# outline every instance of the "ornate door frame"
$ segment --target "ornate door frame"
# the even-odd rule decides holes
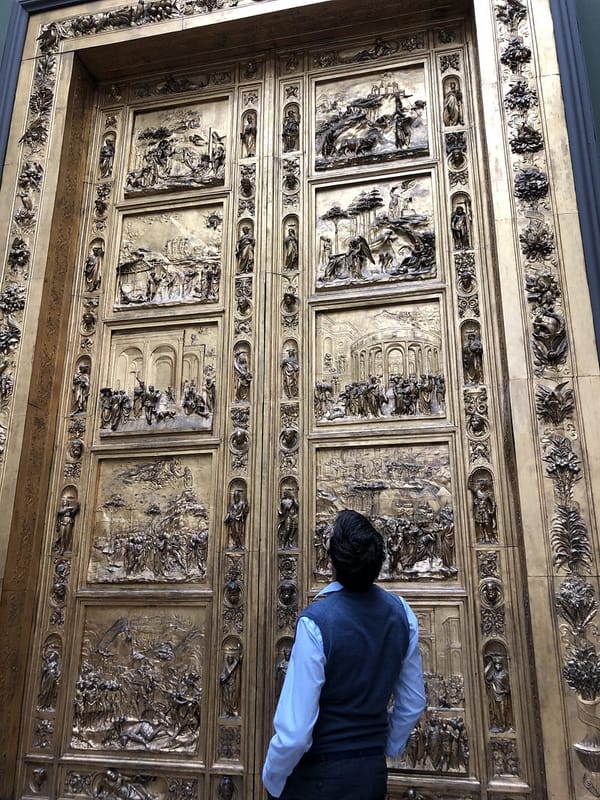
[[[590,418],[597,372],[596,356],[584,345],[592,337],[580,243],[575,225],[576,207],[568,175],[560,165],[566,151],[564,125],[548,126],[548,107],[562,120],[560,93],[553,49],[546,45],[550,18],[546,2],[478,5],[474,11],[478,42],[495,42],[495,47],[480,46],[477,65],[483,88],[482,105],[488,153],[510,155],[488,160],[494,223],[486,240],[514,243],[496,248],[504,331],[510,410],[518,435],[513,438],[522,518],[535,659],[543,659],[549,630],[554,630],[553,670],[536,669],[541,696],[541,715],[547,764],[567,764],[567,746],[596,728],[593,716],[581,712],[581,722],[574,719],[575,711],[584,707],[560,687],[562,658],[585,665],[586,631],[594,611],[595,582],[583,575],[596,572],[594,555],[595,531],[590,509],[596,468],[588,457],[584,434],[592,438],[596,423]],[[48,226],[37,223],[54,205],[54,196],[67,196],[76,176],[61,173],[62,191],[55,192],[61,147],[70,147],[76,163],[77,137],[61,141],[62,110],[86,109],[86,78],[69,83],[68,71],[78,72],[72,49],[84,51],[94,38],[87,33],[79,40],[68,38],[61,42],[60,73],[41,61],[34,77],[33,64],[25,64],[21,77],[22,96],[28,96],[27,86],[32,86],[32,106],[16,108],[3,194],[11,225],[23,226],[32,198],[35,212],[23,246],[15,247],[12,229],[7,238],[6,281],[27,293],[27,316],[22,316],[18,294],[11,317],[5,313],[3,327],[12,361],[3,420],[9,438],[4,457],[3,496],[11,509],[18,482],[20,496],[12,519],[16,535],[11,540],[7,528],[1,540],[10,553],[5,583],[12,619],[18,626],[31,614],[33,589],[28,590],[18,552],[30,552],[39,488],[25,453],[48,465],[48,448],[39,450],[41,436],[33,434],[35,423],[51,442],[54,433],[45,416],[56,405],[51,384],[29,383],[35,358],[37,376],[51,369],[61,345],[56,309],[62,301],[60,278],[55,278],[53,299],[40,291],[40,276],[46,273],[46,243],[51,242],[56,263],[63,263],[64,275],[73,269],[76,259]],[[575,781],[593,782],[594,758],[581,756],[589,776],[582,775],[581,764],[570,755],[567,768],[545,770],[555,796],[576,796]],[[43,192],[34,174],[25,175],[19,158],[21,137],[26,148],[48,132],[49,113],[53,115],[49,148],[41,144],[45,156]],[[584,701],[596,692],[584,665],[569,672],[569,684]],[[33,347],[39,320],[46,318],[40,329],[56,347],[55,354]],[[36,422],[13,411],[26,406],[28,396],[31,409],[43,409]],[[560,737],[549,731],[564,714],[574,717]],[[568,288],[585,307],[586,314],[570,314]],[[14,632],[8,653],[15,664],[22,663]],[[247,2],[230,15],[258,14],[258,7]],[[37,31],[31,26],[26,52],[33,54]],[[542,142],[522,127],[541,125]],[[41,42],[50,54],[60,38]],[[549,273],[550,289],[540,293],[545,273]],[[546,531],[544,550],[539,549],[539,531]],[[514,309],[519,308],[521,324],[514,326]],[[569,273],[565,271],[563,252],[569,252]],[[546,598],[556,591],[557,605]],[[128,37],[115,29],[113,39]],[[25,258],[28,276],[20,272]],[[39,89],[51,91],[46,101]],[[18,712],[11,717],[14,733]],[[568,650],[559,642],[566,636]],[[269,13],[267,3],[259,13]],[[583,473],[585,481],[574,482]]]

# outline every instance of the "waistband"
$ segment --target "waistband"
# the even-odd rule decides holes
[[[313,753],[309,750],[300,760],[299,765],[319,763],[353,758],[357,758],[384,755],[384,750],[380,747],[373,747],[369,748],[363,748],[347,750],[330,751],[326,751],[318,753]]]

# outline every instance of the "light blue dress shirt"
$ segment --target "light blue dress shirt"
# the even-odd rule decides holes
[[[275,733],[270,742],[262,774],[263,783],[270,794],[277,799],[282,792],[287,779],[301,758],[312,746],[312,733],[318,717],[320,693],[325,680],[325,658],[321,633],[317,625],[310,619],[302,617],[297,622],[295,642],[292,650],[285,680],[274,717]],[[393,692],[393,701],[389,714],[386,754],[393,759],[403,752],[409,735],[425,707],[425,695],[420,652],[418,646],[418,624],[415,616],[407,603],[401,597],[393,595],[405,609],[409,626],[409,643]],[[319,596],[344,588],[339,582],[333,581],[319,593]]]

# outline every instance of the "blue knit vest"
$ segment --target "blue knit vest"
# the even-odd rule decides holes
[[[326,659],[325,682],[321,692],[319,714],[313,733],[313,743],[309,753],[313,755],[328,752],[347,751],[368,748],[379,748],[384,751],[387,734],[387,707],[408,646],[409,628],[405,610],[396,597],[373,585],[367,592],[354,592],[344,589],[327,594],[306,608],[300,615],[315,621],[321,631]]]

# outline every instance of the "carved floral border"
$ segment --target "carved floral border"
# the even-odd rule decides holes
[[[556,623],[560,633],[563,658],[563,676],[567,684],[576,693],[578,716],[586,727],[585,739],[572,745],[584,769],[583,784],[596,797],[600,796],[600,719],[589,710],[600,701],[600,655],[593,640],[597,630],[594,621],[598,608],[595,587],[585,577],[592,572],[594,559],[585,499],[586,458],[580,443],[581,423],[578,414],[568,319],[569,311],[564,293],[566,265],[556,237],[557,190],[551,179],[539,105],[541,88],[531,36],[531,0],[507,0],[495,3],[497,50],[503,100],[503,119],[511,155],[510,161],[513,195],[521,255],[520,265],[529,327],[529,364],[532,377],[538,432],[538,455],[541,471],[545,478],[546,524],[545,538],[558,588],[554,596]]]

